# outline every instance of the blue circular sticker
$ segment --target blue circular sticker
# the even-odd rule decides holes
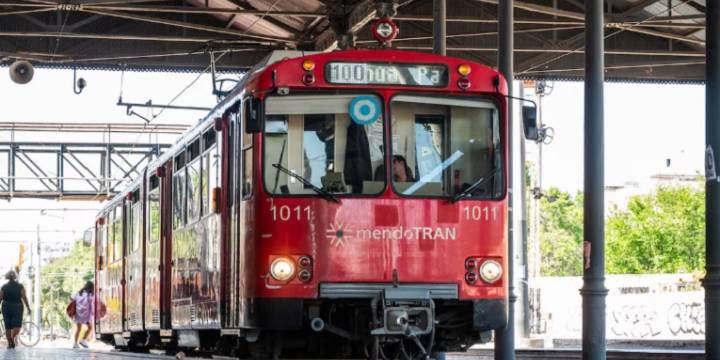
[[[369,125],[377,121],[380,116],[380,102],[376,97],[368,95],[361,95],[363,96],[358,96],[352,99],[349,105],[349,114],[353,122],[359,125]]]

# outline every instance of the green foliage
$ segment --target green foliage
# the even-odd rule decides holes
[[[606,263],[608,273],[631,273],[635,274],[652,273],[668,273],[700,271],[704,268],[705,216],[705,195],[701,189],[688,186],[675,186],[671,187],[659,187],[654,194],[631,197],[626,210],[614,210],[607,220],[606,233],[607,248]]]
[[[606,271],[610,274],[632,274],[698,272],[704,270],[705,214],[705,197],[702,187],[686,186],[667,186],[658,188],[653,194],[633,196],[629,200],[626,209],[612,209],[606,220]],[[577,276],[582,274],[583,208],[583,197],[581,193],[574,196],[552,187],[540,201],[541,224],[540,228],[541,272],[542,276]]]
[[[573,196],[556,188],[549,188],[540,200],[540,213],[541,219],[540,232],[541,272],[542,276],[576,276],[582,274],[582,252],[583,230],[583,197],[581,193]]]
[[[77,241],[70,252],[64,257],[56,259],[42,268],[41,286],[42,290],[42,313],[43,323],[62,328],[68,329],[72,326],[72,322],[64,312],[71,300],[71,296],[83,287],[86,281],[93,280],[93,254],[92,247],[84,245],[82,241]]]

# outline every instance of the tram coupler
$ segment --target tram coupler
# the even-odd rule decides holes
[[[434,303],[430,297],[428,291],[411,289],[389,288],[384,291],[379,298],[374,298],[371,305],[374,311],[375,316],[377,316],[378,302],[382,307],[382,320],[375,318],[375,328],[371,330],[371,334],[377,336],[396,336],[415,337],[432,333],[435,325]]]

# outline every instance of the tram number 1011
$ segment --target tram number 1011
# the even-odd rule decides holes
[[[464,206],[463,209],[463,215],[466,220],[481,221],[486,221],[493,222],[497,220],[497,208],[492,206],[492,208],[485,206]]]
[[[299,221],[304,220],[311,220],[311,210],[310,206],[293,206],[283,205],[278,207],[274,205],[270,207],[270,210],[273,221],[286,221],[295,220]]]

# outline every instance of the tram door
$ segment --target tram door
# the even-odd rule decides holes
[[[126,218],[126,241],[125,245],[126,257],[126,265],[125,276],[126,282],[125,303],[126,323],[125,330],[138,331],[143,330],[143,304],[144,300],[143,291],[143,245],[144,241],[142,225],[143,221],[141,192],[139,188],[131,192],[125,208]]]
[[[160,330],[160,311],[161,293],[160,289],[161,281],[161,213],[160,209],[161,205],[160,199],[161,195],[160,183],[160,179],[156,173],[150,176],[147,183],[147,194],[145,202],[145,217],[146,221],[145,228],[146,239],[144,243],[145,249],[145,263],[144,306],[144,323],[145,329],[152,330]]]
[[[255,210],[253,177],[255,160],[254,153],[254,134],[247,133],[246,128],[250,110],[251,98],[246,98],[243,102],[242,110],[239,115],[240,120],[237,129],[239,147],[236,171],[238,202],[238,264],[239,270],[238,297],[239,303],[238,310],[240,327],[247,328],[254,326],[251,319],[250,299],[254,296],[255,242]]]
[[[224,295],[223,323],[225,328],[235,329],[239,328],[238,315],[238,287],[240,272],[238,260],[238,218],[239,214],[238,203],[236,168],[239,160],[238,149],[240,145],[238,139],[238,130],[241,120],[239,112],[232,112],[223,118],[224,129],[223,134],[223,166],[222,183],[223,197],[227,205],[223,207],[225,212],[222,217],[225,222],[221,225],[224,230],[223,239],[223,253],[223,270],[225,274],[223,278],[225,282]]]
[[[104,299],[107,309],[106,315],[101,321],[102,333],[118,333],[122,331],[123,327],[123,292],[123,246],[123,209],[122,205],[118,205],[109,210],[109,214],[106,222],[108,227],[107,238],[108,247],[107,256],[107,267],[104,286],[101,290],[101,299]]]
[[[99,303],[107,304],[106,293],[105,289],[107,280],[107,254],[108,250],[107,223],[107,214],[102,214],[101,218],[96,221],[96,243],[95,247],[96,251],[96,265],[95,293]],[[96,310],[96,316],[94,317],[96,333],[105,333],[104,329],[102,325],[102,318],[98,315],[97,308]]]

